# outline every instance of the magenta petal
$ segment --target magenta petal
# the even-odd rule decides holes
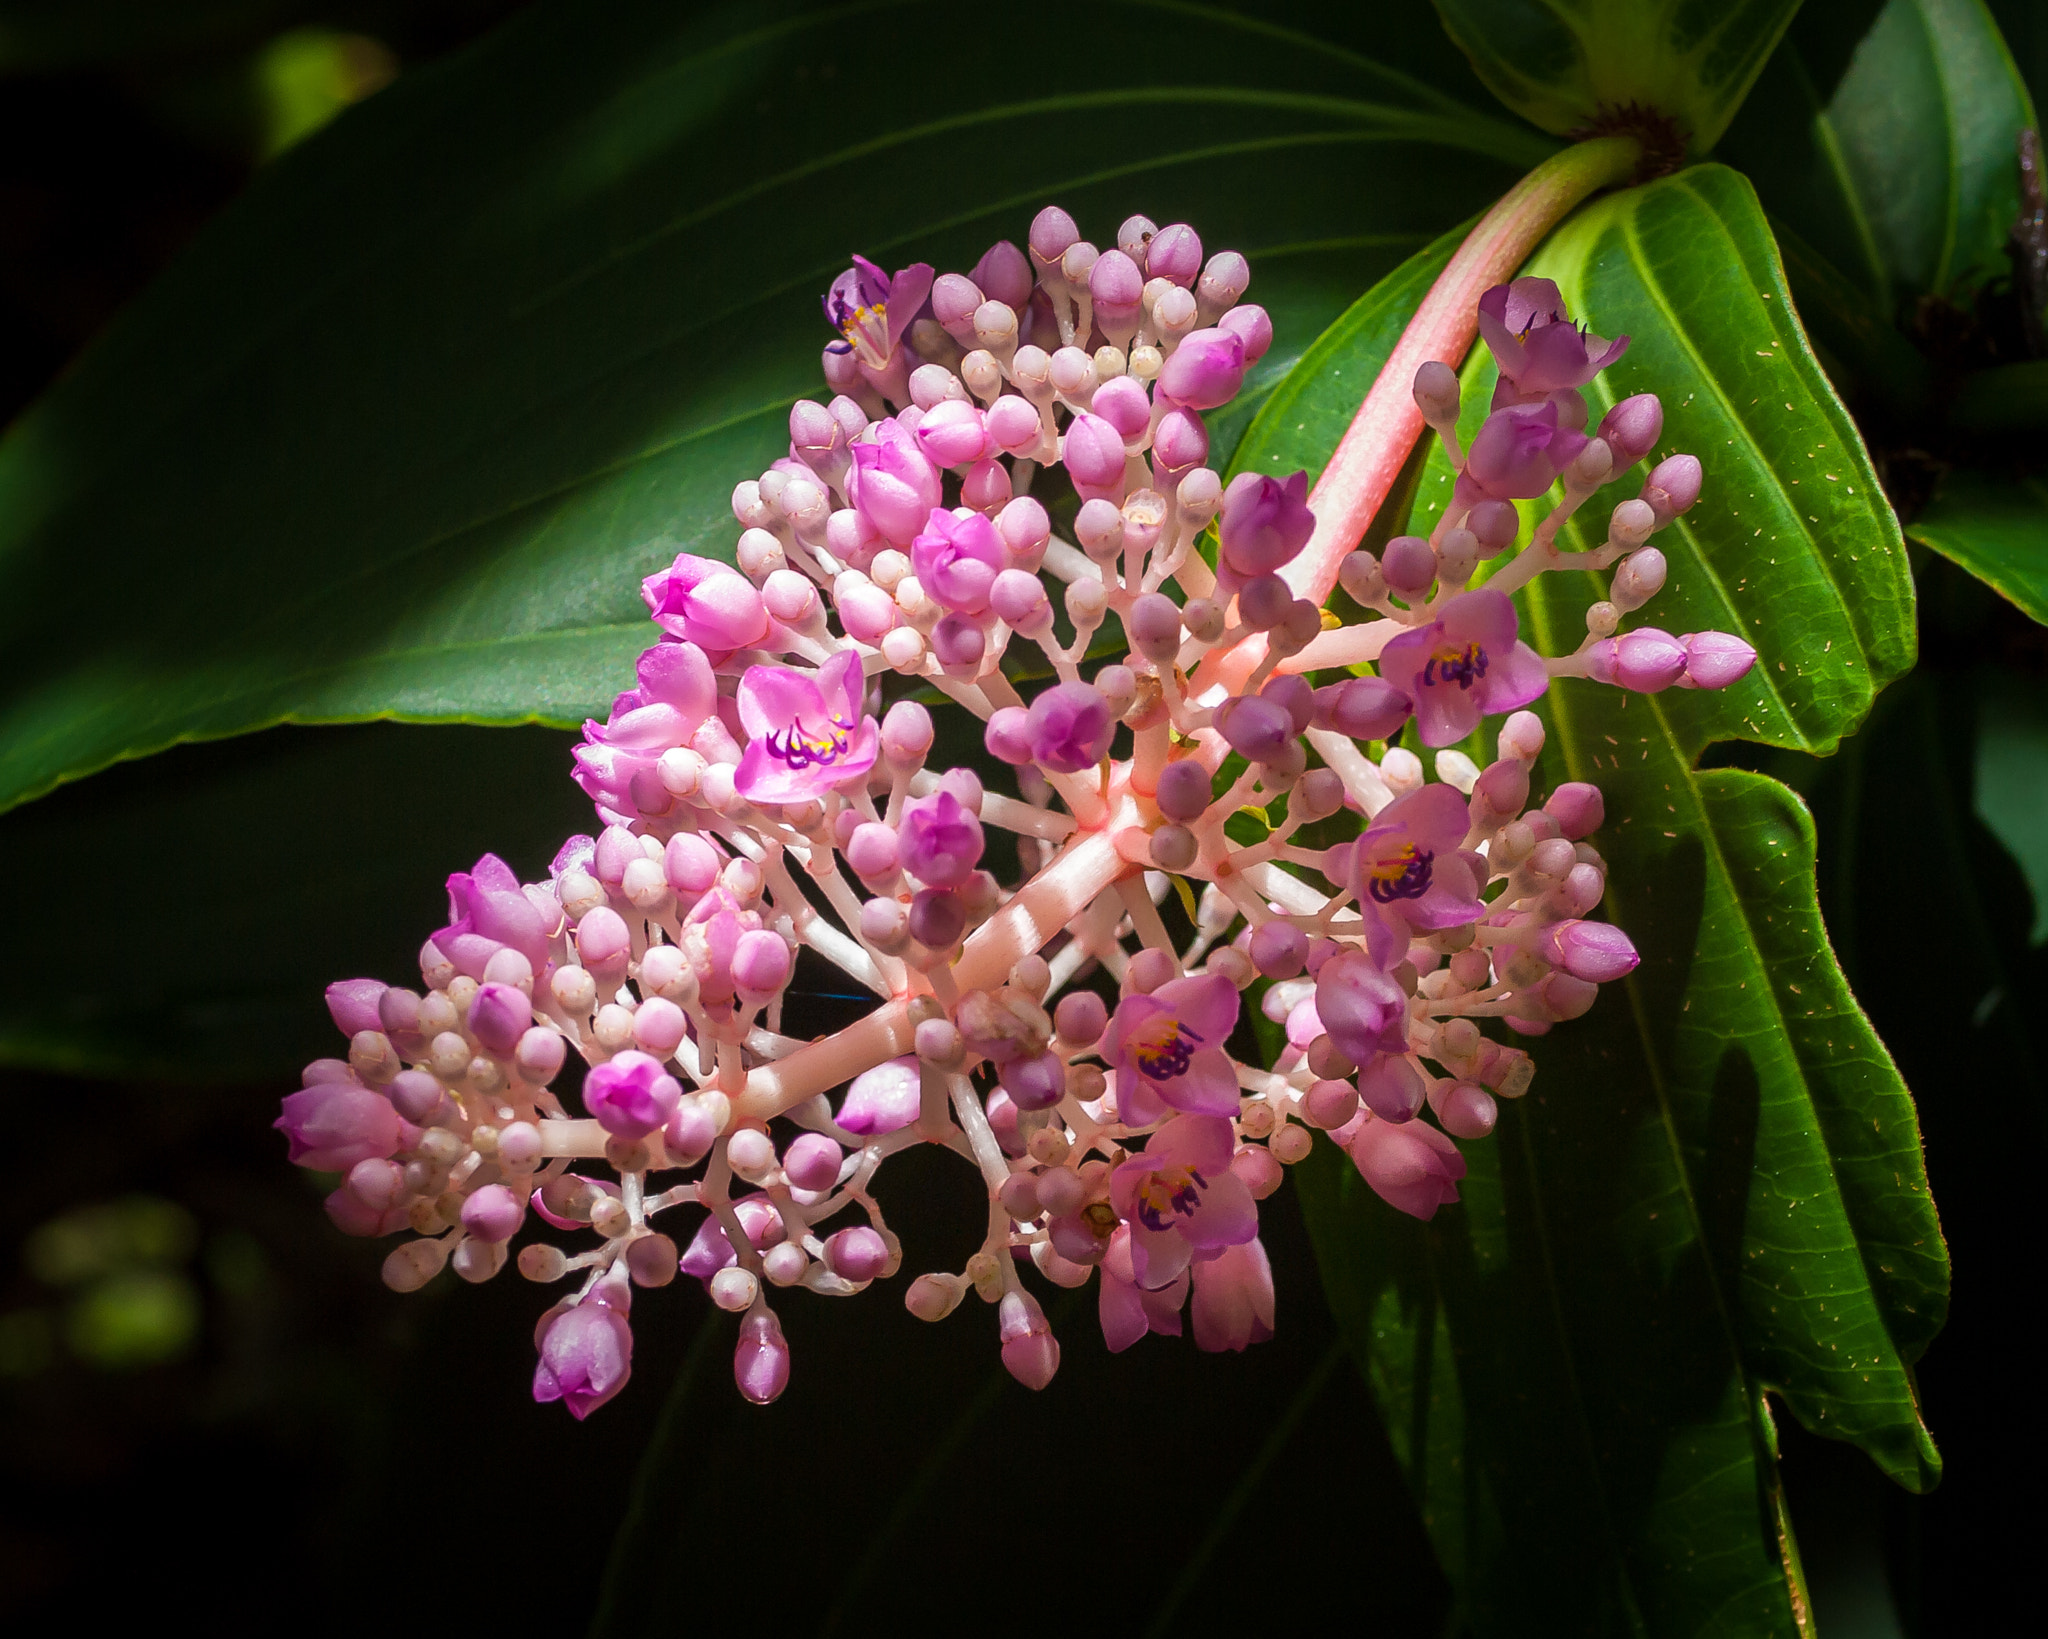
[[[1203,1174],[1208,1182],[1192,1214],[1181,1227],[1181,1232],[1191,1246],[1200,1249],[1241,1244],[1252,1239],[1257,1233],[1257,1208],[1248,1186],[1227,1164],[1218,1175]]]
[[[1129,1126],[1145,1127],[1160,1121],[1170,1113],[1169,1107],[1155,1086],[1131,1067],[1125,1066],[1118,1069],[1115,1086],[1119,1121]]]
[[[1241,1095],[1233,1063],[1221,1048],[1205,1048],[1194,1053],[1187,1073],[1158,1085],[1159,1095],[1176,1110],[1197,1115],[1232,1116],[1239,1111]]]
[[[1489,652],[1510,645],[1518,635],[1518,620],[1512,601],[1506,594],[1481,587],[1447,600],[1442,607],[1437,624],[1446,638],[1458,643],[1477,643]]]
[[[1148,1142],[1143,1156],[1154,1165],[1166,1162],[1187,1166],[1207,1176],[1215,1176],[1227,1171],[1235,1146],[1230,1122],[1226,1119],[1201,1115],[1184,1115],[1166,1123]]]
[[[1525,643],[1516,642],[1503,648],[1488,650],[1489,671],[1474,691],[1481,709],[1488,714],[1498,714],[1519,708],[1538,698],[1548,689],[1549,673],[1542,658]]]
[[[1453,786],[1431,782],[1397,799],[1378,814],[1361,846],[1370,845],[1377,836],[1398,830],[1405,833],[1405,839],[1435,854],[1460,847],[1471,825],[1467,801]]]
[[[1204,974],[1169,982],[1150,994],[1159,1004],[1179,1017],[1185,1026],[1209,1043],[1220,1045],[1237,1023],[1241,1005],[1241,996],[1230,980],[1218,974]]]
[[[1150,1329],[1149,1318],[1137,1287],[1132,1283],[1114,1278],[1105,1270],[1101,1276],[1098,1303],[1098,1315],[1106,1346],[1113,1353],[1120,1353],[1142,1339]]]
[[[887,350],[893,354],[904,334],[923,309],[934,281],[934,269],[930,264],[916,263],[899,271],[889,285],[886,301],[887,329]]]
[[[1154,1231],[1134,1222],[1130,1227],[1132,1263],[1136,1286],[1147,1289],[1155,1289],[1167,1286],[1187,1270],[1192,1258],[1192,1250],[1188,1241],[1176,1230]]]
[[[1453,745],[1467,737],[1478,724],[1482,715],[1478,705],[1469,692],[1452,687],[1425,688],[1418,694],[1416,712],[1418,735],[1426,747],[1436,748]]]

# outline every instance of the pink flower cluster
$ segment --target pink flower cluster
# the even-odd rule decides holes
[[[327,993],[348,1057],[314,1063],[280,1117],[296,1163],[341,1175],[327,1209],[349,1234],[409,1233],[383,1266],[393,1288],[498,1274],[530,1216],[548,1226],[515,1259],[528,1280],[573,1283],[541,1320],[534,1395],[587,1415],[629,1376],[632,1290],[689,1275],[739,1321],[734,1377],[750,1400],[775,1399],[791,1368],[772,1293],[848,1295],[896,1275],[904,1254],[875,1189],[882,1163],[917,1144],[954,1149],[986,1184],[987,1232],[966,1265],[909,1281],[907,1307],[936,1321],[972,1292],[994,1309],[1002,1360],[1022,1382],[1043,1387],[1060,1356],[1033,1288],[1095,1284],[1111,1348],[1190,1324],[1201,1348],[1237,1350],[1272,1334],[1275,1301],[1258,1208],[1323,1132],[1392,1206],[1424,1219],[1457,1197],[1463,1157],[1534,1074],[1529,1054],[1481,1025],[1532,1038],[1582,1014],[1637,961],[1627,935],[1593,916],[1605,889],[1599,790],[1567,782],[1531,804],[1542,726],[1525,708],[1561,675],[1632,689],[1725,685],[1755,658],[1736,637],[1619,628],[1666,576],[1651,537],[1697,498],[1699,463],[1672,455],[1612,514],[1603,546],[1575,554],[1556,546],[1563,520],[1650,453],[1662,429],[1655,397],[1625,399],[1590,433],[1582,388],[1622,350],[1570,325],[1550,284],[1523,278],[1484,297],[1479,322],[1501,368],[1493,409],[1465,451],[1453,373],[1427,365],[1414,390],[1460,474],[1432,537],[1397,537],[1376,558],[1319,535],[1304,479],[1213,472],[1203,415],[1229,402],[1272,339],[1243,258],[1135,216],[1101,249],[1052,208],[964,275],[857,263],[827,295],[829,402],[794,407],[789,455],[735,489],[733,563],[683,553],[642,584],[659,639],[575,758],[602,829],[564,844],[545,881],[525,883],[495,857],[449,879],[450,920],[421,950],[421,990],[348,980]],[[1617,568],[1575,654],[1545,660],[1523,642],[1510,592],[1539,571]],[[802,1028],[795,978],[820,963],[873,994],[858,1022],[821,1037]],[[988,771],[932,766],[940,729],[920,693],[976,721]],[[1563,490],[1517,555],[1522,502]],[[1452,747],[1504,716],[1486,767]],[[1338,583],[1366,618],[1325,618]],[[587,1067],[574,1094],[554,1090],[571,1053]],[[1262,1053],[1247,997],[1285,1045]],[[1240,814],[1260,816],[1264,836],[1225,835]],[[681,1244],[655,1223],[683,1208]]]

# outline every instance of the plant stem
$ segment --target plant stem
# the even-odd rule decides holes
[[[1578,143],[1539,165],[1484,215],[1423,299],[1309,496],[1316,524],[1307,548],[1280,572],[1298,596],[1320,605],[1328,603],[1342,558],[1356,547],[1392,489],[1424,423],[1411,391],[1417,369],[1433,359],[1458,369],[1475,338],[1477,302],[1483,291],[1510,278],[1560,220],[1593,193],[1630,177],[1641,158],[1641,144],[1633,137],[1615,135]],[[1200,696],[1219,684],[1233,694],[1265,656],[1264,635],[1252,635],[1227,653],[1212,654],[1202,665],[1194,688]]]

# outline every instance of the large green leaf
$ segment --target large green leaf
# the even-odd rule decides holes
[[[1960,469],[1946,475],[1929,504],[1909,526],[1912,536],[1986,582],[2038,622],[2048,625],[2048,483],[2037,477],[2001,477]]]
[[[310,1058],[342,1049],[321,1000],[328,981],[367,974],[402,981],[426,936],[445,919],[444,878],[492,850],[536,878],[567,834],[593,829],[591,806],[569,779],[569,737],[561,733],[365,725],[339,730],[277,730],[234,745],[182,747],[0,816],[0,849],[29,883],[37,869],[64,860],[65,894],[21,915],[21,935],[0,945],[0,1063],[99,1076],[214,1082],[288,1075]]]
[[[1117,0],[1090,9],[1084,49],[1018,54],[1016,38],[920,0],[811,12],[780,4],[688,14],[648,4],[539,7],[450,63],[403,78],[273,168],[0,445],[0,807],[125,757],[287,720],[570,721],[605,708],[646,637],[637,580],[680,545],[729,552],[731,487],[785,449],[789,402],[819,389],[816,296],[852,251],[961,267],[1055,196],[1102,238],[1132,209],[1195,220],[1211,246],[1241,246],[1282,337],[1310,336],[1401,255],[1482,205],[1549,146],[1393,66],[1450,57],[1421,0],[1368,19],[1304,3],[1285,19]]]
[[[1607,794],[1608,914],[1632,933],[1644,964],[1585,1018],[1542,1039],[1535,1088],[1469,1156],[1465,1200],[1424,1227],[1401,1220],[1338,1166],[1303,1176],[1328,1284],[1369,1371],[1439,1547],[1483,1632],[1527,1632],[1536,1612],[1572,1613],[1572,1631],[1791,1632],[1796,1601],[1764,1392],[1773,1390],[1808,1427],[1862,1444],[1889,1473],[1917,1489],[1938,1472],[1908,1368],[1942,1320],[1946,1271],[1907,1093],[1841,979],[1815,905],[1812,825],[1794,795],[1761,775],[1696,768],[1708,744],[1733,737],[1809,751],[1831,751],[1912,657],[1911,592],[1902,544],[1853,427],[1806,345],[1755,196],[1734,172],[1707,166],[1588,206],[1531,263],[1561,283],[1574,315],[1634,343],[1597,386],[1604,398],[1655,389],[1667,403],[1665,447],[1696,451],[1709,469],[1703,501],[1661,540],[1672,581],[1645,617],[1674,630],[1735,629],[1759,647],[1758,670],[1726,693],[1642,697],[1566,682],[1544,699],[1551,735],[1538,782],[1595,779]],[[1239,461],[1314,466],[1327,456],[1379,354],[1315,349],[1308,357],[1342,378],[1293,380],[1249,434]],[[1575,646],[1594,578],[1550,576],[1523,598],[1529,625],[1548,653]],[[1449,485],[1440,456],[1425,470],[1413,526],[1424,530]],[[1482,414],[1493,376],[1483,356],[1468,366],[1468,424]]]
[[[1729,133],[1722,154],[1748,171],[1768,208],[1836,269],[1886,321],[1904,301],[1930,292],[1966,303],[1978,286],[2009,271],[2003,248],[2018,211],[2017,135],[2035,116],[2027,91],[1982,0],[1890,0],[1862,32],[1867,6],[1837,0],[1802,13],[1767,67],[1752,98]]]
[[[1576,133],[1642,109],[1670,118],[1695,153],[1710,150],[1724,131],[1798,7],[1800,0],[1436,0],[1446,27],[1496,96],[1537,125],[1556,133]]]

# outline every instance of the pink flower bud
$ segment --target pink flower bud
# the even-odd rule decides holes
[[[1105,419],[1083,412],[1072,418],[1062,442],[1061,457],[1077,492],[1086,500],[1119,501],[1123,493],[1126,459],[1122,435]]]
[[[531,1002],[527,994],[508,984],[489,983],[482,986],[472,1002],[467,1021],[470,1032],[490,1055],[501,1060],[511,1059],[520,1040],[533,1019]]]
[[[1069,774],[1092,768],[1107,754],[1115,726],[1107,702],[1098,690],[1084,682],[1060,683],[1041,691],[1028,709],[1024,733],[1033,758],[1051,772]]]
[[[913,896],[909,909],[908,925],[912,936],[931,950],[948,950],[956,943],[965,929],[966,913],[958,895],[950,889],[923,889]]]
[[[1354,1064],[1367,1067],[1381,1053],[1400,1054],[1406,1051],[1407,998],[1399,986],[1363,952],[1352,948],[1327,959],[1316,976],[1315,1009],[1334,1045]]]
[[[1024,254],[1011,242],[1004,240],[991,245],[971,271],[969,277],[988,300],[1000,301],[1021,313],[1030,299],[1032,291],[1031,266]]]
[[[356,979],[329,984],[326,991],[326,1001],[331,1016],[343,1035],[352,1038],[361,1031],[382,1031],[385,1027],[381,1018],[380,1003],[389,987],[376,979]]]
[[[1411,600],[1427,591],[1436,576],[1437,562],[1426,541],[1416,536],[1399,536],[1389,540],[1382,552],[1381,569],[1386,585],[1405,599]]]
[[[1300,974],[1305,966],[1309,942],[1306,933],[1290,923],[1276,920],[1261,924],[1252,934],[1249,949],[1250,959],[1264,977],[1277,980],[1292,978]]]
[[[996,521],[1011,567],[1026,571],[1035,570],[1041,561],[1050,537],[1050,520],[1042,504],[1031,496],[1016,497],[1004,506]]]
[[[1090,402],[1089,413],[1108,422],[1125,441],[1135,440],[1150,426],[1151,403],[1143,387],[1134,377],[1118,376],[1104,384]]]
[[[1613,456],[1613,470],[1618,473],[1645,457],[1655,445],[1662,432],[1663,417],[1662,404],[1655,393],[1641,393],[1622,400],[1614,405],[1601,420],[1597,436],[1608,444]]]
[[[1703,480],[1703,469],[1697,457],[1681,453],[1668,458],[1652,469],[1639,498],[1652,508],[1659,526],[1667,524],[1692,506],[1698,498]]]
[[[288,1161],[318,1171],[346,1171],[362,1160],[388,1157],[400,1147],[403,1127],[398,1113],[386,1098],[352,1081],[324,1081],[284,1097],[281,1115],[272,1125],[288,1137]]]
[[[1291,713],[1275,702],[1259,697],[1234,697],[1224,701],[1217,709],[1214,721],[1215,729],[1233,749],[1252,762],[1268,762],[1286,755],[1295,742],[1296,734]]]
[[[1575,977],[1598,985],[1624,977],[1638,965],[1640,958],[1627,934],[1607,923],[1568,919],[1548,928],[1539,948],[1542,956]]]
[[[1064,276],[1061,267],[1065,252],[1080,239],[1079,231],[1072,217],[1057,206],[1046,206],[1034,217],[1028,236],[1030,258],[1041,283],[1055,289],[1064,287]]]
[[[985,429],[990,441],[1003,452],[1015,456],[1028,455],[1037,449],[1043,433],[1043,425],[1039,411],[1025,399],[1014,394],[1006,394],[995,401],[986,414]]]
[[[1170,488],[1189,473],[1206,462],[1210,446],[1207,430],[1200,416],[1191,409],[1177,407],[1167,411],[1161,418],[1153,438],[1153,458],[1164,488]]]
[[[881,734],[882,749],[892,765],[914,767],[922,763],[933,742],[935,730],[928,709],[914,701],[900,701],[890,707],[883,719]]]
[[[790,1353],[775,1313],[763,1306],[751,1311],[742,1319],[734,1360],[735,1381],[742,1395],[754,1404],[765,1405],[773,1402],[786,1388],[790,1370]]]
[[[893,418],[879,422],[875,441],[855,444],[849,482],[853,504],[881,536],[899,548],[908,547],[942,500],[939,470],[920,448],[913,434]]]
[[[1211,774],[1199,760],[1188,759],[1171,763],[1160,772],[1155,799],[1163,815],[1176,822],[1190,823],[1201,818],[1210,807],[1213,791]]]
[[[1184,337],[1165,364],[1157,381],[1157,390],[1164,400],[1194,410],[1216,409],[1229,402],[1241,388],[1247,363],[1245,337],[1222,328],[1197,330]]]
[[[631,946],[630,934],[624,919],[608,906],[597,906],[586,913],[576,929],[575,939],[580,965],[601,979],[616,980],[623,977]]]
[[[962,348],[970,351],[978,345],[974,332],[973,315],[983,302],[989,298],[972,278],[948,272],[934,280],[930,298],[933,317]]]
[[[1270,348],[1273,336],[1273,325],[1267,312],[1261,305],[1246,303],[1235,306],[1218,320],[1217,329],[1236,336],[1243,342],[1243,360],[1247,368],[1257,363]]]
[[[681,1089],[675,1079],[662,1070],[660,1063],[645,1053],[628,1049],[607,1062],[591,1068],[585,1078],[582,1096],[586,1108],[610,1134],[629,1139],[640,1138],[664,1125],[680,1101]]]
[[[1055,1029],[1061,1041],[1074,1048],[1084,1049],[1094,1046],[1100,1039],[1108,1024],[1107,1006],[1100,996],[1091,991],[1076,991],[1061,998],[1055,1011]]]
[[[1374,1060],[1360,1072],[1357,1082],[1362,1102],[1380,1119],[1397,1124],[1411,1120],[1423,1107],[1426,1090],[1422,1076],[1412,1060],[1405,1056],[1390,1053]]]
[[[545,1403],[560,1400],[579,1421],[620,1392],[631,1375],[632,1336],[625,1312],[630,1304],[630,1288],[622,1274],[601,1282],[586,1299],[555,1315],[543,1331],[533,1389],[535,1401]]]
[[[857,1226],[838,1231],[824,1243],[824,1262],[832,1272],[855,1284],[863,1284],[880,1276],[887,1267],[889,1255],[887,1245],[881,1234],[871,1227]]]
[[[905,803],[898,831],[898,856],[901,866],[928,886],[942,888],[960,887],[979,863],[984,849],[984,837],[979,819],[946,790]]]
[[[946,609],[976,615],[988,608],[988,596],[996,576],[1005,567],[1004,547],[994,525],[983,515],[962,507],[950,513],[935,508],[911,546],[912,568],[924,592]]]
[[[1733,634],[1712,631],[1682,636],[1678,641],[1686,652],[1686,670],[1679,686],[1709,689],[1725,688],[1745,676],[1755,663],[1757,653],[1752,646]]]
[[[1385,740],[1396,734],[1412,713],[1412,702],[1407,694],[1379,677],[1357,678],[1317,690],[1314,726],[1329,729],[1354,739]]]
[[[823,1134],[807,1133],[799,1136],[791,1142],[784,1154],[783,1167],[790,1184],[795,1188],[813,1192],[824,1192],[836,1184],[844,1153],[838,1144]]]
[[[788,984],[792,969],[792,959],[789,947],[781,934],[764,929],[755,929],[741,934],[735,947],[732,962],[733,983],[742,1000],[758,1005],[778,993]]]
[[[916,1120],[920,1111],[921,1073],[917,1058],[908,1055],[887,1061],[853,1078],[836,1119],[844,1130],[864,1137],[879,1136],[904,1128]]]
[[[464,1229],[478,1240],[494,1244],[509,1240],[519,1229],[525,1214],[525,1204],[513,1191],[501,1184],[492,1184],[476,1190],[464,1202],[461,1218]]]
[[[1457,1182],[1465,1175],[1465,1164],[1452,1140],[1424,1122],[1412,1121],[1400,1124],[1375,1119],[1362,1124],[1348,1146],[1348,1153],[1369,1186],[1396,1209],[1427,1222],[1440,1205],[1458,1200]]]
[[[1192,288],[1200,275],[1203,261],[1203,247],[1198,234],[1186,224],[1169,224],[1154,235],[1147,247],[1146,266],[1148,277],[1166,279],[1183,288]]]
[[[1599,642],[1588,651],[1588,673],[1596,680],[1638,692],[1655,693],[1671,686],[1686,674],[1688,651],[1667,633],[1654,628],[1642,628]]]
[[[1604,799],[1599,787],[1583,782],[1567,782],[1558,787],[1545,802],[1544,809],[1556,822],[1559,834],[1566,839],[1575,841],[1596,831],[1604,821]]]
[[[1137,327],[1140,300],[1146,276],[1135,260],[1120,249],[1104,251],[1089,271],[1088,284],[1095,320],[1113,345],[1124,346]]]
[[[1066,1066],[1058,1053],[1048,1050],[1040,1054],[1014,1058],[1000,1068],[1001,1085],[1020,1110],[1028,1111],[1051,1108],[1066,1092]]]
[[[1030,634],[1043,629],[1049,621],[1051,612],[1043,584],[1037,576],[1021,569],[1006,569],[996,577],[990,592],[990,607],[997,617],[1014,628]]]
[[[982,411],[972,404],[958,400],[946,400],[924,414],[914,435],[919,447],[939,467],[954,468],[972,465],[990,452],[991,443]]]
[[[717,1136],[716,1124],[712,1114],[693,1096],[682,1098],[664,1126],[664,1144],[672,1163],[689,1166],[709,1151]]]
[[[1005,1293],[999,1303],[999,1326],[1003,1364],[1013,1377],[1030,1389],[1041,1390],[1049,1384],[1059,1367],[1060,1349],[1035,1299],[1020,1290]]]

